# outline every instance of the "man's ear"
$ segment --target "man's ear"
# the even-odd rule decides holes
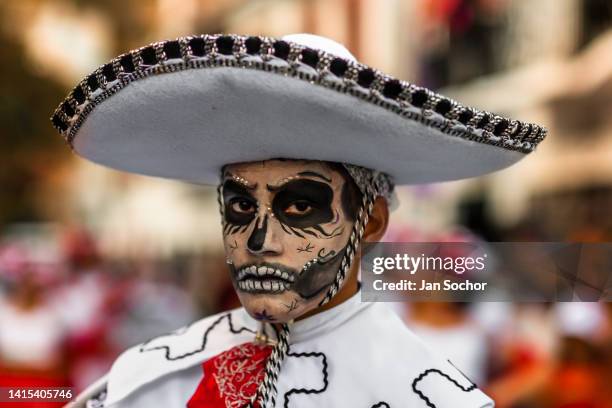
[[[378,196],[374,203],[372,212],[368,220],[364,233],[363,240],[367,242],[377,242],[382,238],[386,231],[389,219],[389,213],[388,204],[385,198]]]

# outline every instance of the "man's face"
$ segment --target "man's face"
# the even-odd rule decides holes
[[[224,246],[230,266],[232,281],[242,304],[251,316],[258,320],[276,322],[286,322],[316,308],[335,278],[354,222],[353,208],[355,204],[348,179],[339,171],[324,162],[289,160],[270,160],[266,161],[229,165],[224,168],[222,181]]]

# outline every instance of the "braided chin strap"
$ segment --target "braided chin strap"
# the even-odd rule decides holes
[[[362,195],[362,202],[352,229],[341,264],[334,281],[325,296],[319,304],[319,307],[329,302],[339,291],[352,265],[370,215],[377,197],[381,196],[389,200],[393,185],[388,175],[358,166],[347,164],[342,164],[354,180]],[[280,371],[281,365],[289,348],[290,324],[285,322],[277,334],[277,341],[266,363],[264,379],[258,388],[257,394],[251,398],[248,408],[263,408],[275,406],[277,390],[276,385]]]
[[[358,249],[366,226],[373,209],[374,203],[377,197],[381,196],[389,201],[393,186],[389,176],[384,173],[371,170],[363,167],[347,164],[342,164],[354,180],[362,195],[362,202],[359,210],[339,269],[336,275],[334,283],[330,287],[326,295],[319,304],[319,307],[329,302],[336,294],[340,289],[348,272],[349,272]]]
[[[264,378],[260,384],[256,393],[251,399],[248,408],[266,408],[269,402],[271,407],[276,406],[277,383],[281,365],[289,348],[290,326],[289,322],[281,325],[280,333],[277,330],[277,340],[267,361],[264,373]]]

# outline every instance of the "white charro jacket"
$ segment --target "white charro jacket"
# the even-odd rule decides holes
[[[278,390],[275,408],[373,408],[420,408],[478,408],[493,407],[494,403],[454,366],[422,343],[387,306],[381,303],[361,303],[359,293],[347,301],[329,310],[297,322],[292,326],[289,352],[283,363],[277,386]],[[235,346],[252,341],[260,323],[250,317],[242,307],[231,311],[208,317],[175,332],[161,336],[132,348],[123,353],[114,364],[108,375],[84,392],[71,406],[115,408],[185,407],[204,377],[216,373],[204,373],[202,363]]]

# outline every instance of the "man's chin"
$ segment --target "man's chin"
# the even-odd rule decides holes
[[[276,322],[280,323],[287,322],[297,317],[303,313],[301,302],[295,299],[299,299],[299,295],[290,291],[274,294],[266,293],[240,293],[239,297],[242,304],[251,317],[257,320],[271,322]]]

